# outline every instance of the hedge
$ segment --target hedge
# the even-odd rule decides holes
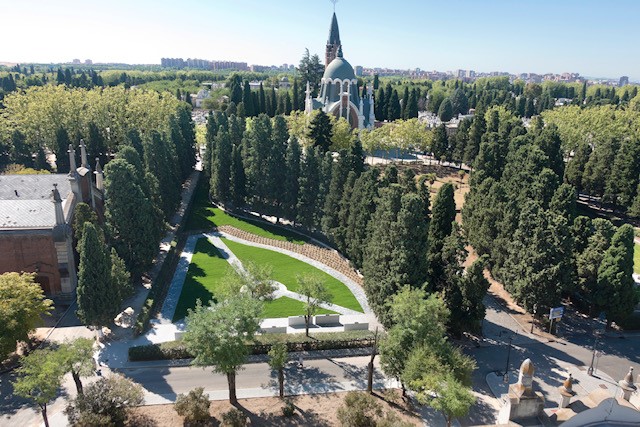
[[[280,342],[285,342],[289,352],[336,349],[365,348],[373,346],[374,340],[374,333],[370,331],[347,331],[349,332],[317,333],[308,337],[304,334],[266,334],[256,336],[254,342],[248,345],[250,354],[267,354],[273,344]],[[135,361],[168,360],[187,359],[193,358],[181,341],[173,341],[163,343],[129,347],[129,361]]]

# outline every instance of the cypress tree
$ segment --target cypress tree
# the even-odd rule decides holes
[[[385,93],[384,88],[380,87],[377,92],[375,98],[375,108],[374,112],[377,121],[384,121],[387,117],[387,113]]]
[[[407,119],[407,110],[409,99],[409,90],[408,86],[405,86],[405,87],[402,100],[402,105],[400,118],[405,119]]]
[[[244,80],[244,86],[242,96],[242,102],[244,106],[245,112],[246,117],[252,117],[256,115],[255,112],[252,95],[249,82],[248,80]]]
[[[611,169],[611,172],[607,179],[604,199],[611,202],[617,205],[627,208],[630,208],[636,195],[636,190],[639,183],[640,173],[640,140],[636,139],[628,139],[622,142],[620,149],[616,154],[614,162]]]
[[[583,176],[585,168],[591,154],[591,146],[586,142],[579,144],[575,150],[573,158],[567,163],[565,170],[564,181],[574,186],[578,192],[581,192],[583,188]]]
[[[292,99],[293,97],[292,104],[292,110],[296,111],[303,110],[300,106],[300,100],[299,93],[298,80],[294,78],[293,89],[293,94]]]
[[[154,175],[158,181],[160,193],[162,200],[162,211],[167,219],[172,216],[180,201],[180,188],[181,188],[177,166],[175,162],[176,154],[165,138],[158,131],[153,131],[145,142],[144,150],[145,154],[144,158],[146,169]]]
[[[295,136],[290,138],[287,148],[286,155],[286,172],[283,191],[283,216],[293,221],[295,221],[297,217],[297,206],[299,186],[299,181],[301,172],[300,167],[301,153],[301,149],[297,139]]]
[[[111,267],[110,256],[98,229],[91,222],[86,222],[83,226],[82,239],[79,243],[79,249],[80,259],[78,272],[77,299],[78,308],[77,313],[78,317],[85,325],[101,327],[109,324],[118,313],[121,301],[113,288],[111,278]]]
[[[353,171],[349,171],[342,193],[342,197],[339,203],[339,207],[337,219],[337,226],[333,232],[333,237],[336,245],[342,253],[346,253],[347,249],[347,242],[346,238],[348,226],[348,221],[351,209],[351,200],[354,186],[358,175]]]
[[[431,150],[435,159],[436,159],[440,162],[444,159],[449,149],[449,143],[446,131],[445,125],[441,123],[434,131]]]
[[[108,148],[106,142],[95,122],[90,122],[88,130],[87,149],[89,160],[91,162],[98,158],[102,167],[109,161]]]
[[[378,196],[378,170],[374,168],[370,168],[358,177],[354,184],[350,202],[351,206],[347,222],[346,241],[348,258],[353,262],[356,267],[361,268],[363,264],[364,251],[367,245],[369,236],[368,229],[368,224],[376,209],[376,200]]]
[[[270,152],[268,156],[267,175],[265,178],[269,181],[269,187],[268,191],[270,203],[272,207],[273,214],[279,218],[283,213],[283,208],[286,197],[281,187],[286,180],[287,169],[286,168],[286,155],[289,137],[289,133],[286,121],[283,116],[276,116],[273,123],[272,140]]]
[[[232,152],[232,146],[228,132],[221,127],[215,139],[214,147],[215,155],[212,168],[210,190],[213,197],[219,202],[224,204],[230,200],[230,184],[231,174]]]
[[[29,168],[34,166],[33,163],[31,151],[26,143],[26,139],[23,133],[18,130],[14,130],[12,134],[11,141],[12,142],[11,157],[12,162]]]
[[[310,123],[308,137],[312,142],[314,147],[319,147],[322,153],[326,152],[330,148],[333,129],[329,116],[321,110],[319,110],[312,119]]]
[[[56,132],[56,138],[54,150],[53,150],[56,156],[56,165],[57,173],[66,173],[70,170],[69,155],[68,151],[71,141],[65,127],[59,126]]]
[[[231,168],[231,195],[232,201],[235,207],[241,207],[245,204],[246,192],[246,179],[242,157],[242,149],[241,145],[234,145],[233,148]]]
[[[604,254],[603,259],[598,270],[597,288],[593,295],[597,308],[606,311],[608,323],[614,321],[619,322],[623,321],[631,315],[638,301],[632,276],[633,270],[634,232],[632,225],[624,224],[614,234],[611,241],[611,245]]]
[[[453,106],[451,102],[450,98],[446,97],[440,104],[438,111],[438,116],[442,122],[448,122],[454,117],[454,113]]]
[[[378,74],[374,74],[373,85],[373,89],[376,90],[378,89],[379,85],[379,78]]]
[[[182,139],[181,138],[182,145],[180,149],[182,153],[181,158],[182,164],[181,168],[183,172],[183,179],[186,179],[190,174],[195,163],[196,152],[195,148],[196,142],[196,137],[195,124],[192,119],[190,106],[178,106],[176,113],[177,119]]]
[[[297,208],[297,221],[310,230],[314,225],[314,215],[316,211],[319,191],[320,171],[319,152],[311,147],[306,147],[305,154],[300,175]]]
[[[36,155],[35,163],[34,165],[35,169],[40,170],[45,170],[50,171],[51,167],[47,159],[47,157],[43,147],[39,145]]]
[[[477,110],[471,126],[469,130],[469,142],[465,149],[463,161],[468,165],[472,165],[479,152],[481,140],[486,131],[486,122],[483,111]]]
[[[105,167],[105,223],[115,247],[134,276],[140,275],[153,259],[157,251],[158,233],[154,217],[154,206],[137,182],[137,174],[134,166],[123,159],[115,159]]]
[[[259,104],[259,113],[262,114],[268,114],[266,100],[266,98],[262,82],[260,82],[259,90],[258,94]]]
[[[397,91],[394,89],[391,93],[389,100],[388,98],[387,111],[387,120],[394,121],[402,117],[402,113],[399,98]]]
[[[137,152],[140,159],[144,158],[144,150],[142,140],[139,133],[138,129],[133,128],[127,132],[127,138],[128,144],[132,146]]]
[[[412,89],[408,99],[407,107],[405,111],[404,119],[408,120],[414,118],[418,118],[418,97],[416,89]]]
[[[428,231],[428,236],[429,246],[427,254],[428,268],[428,275],[432,289],[437,290],[441,290],[443,285],[442,281],[444,273],[444,267],[441,256],[441,252],[444,244],[445,238],[451,234],[453,222],[456,214],[454,198],[454,189],[452,183],[445,183],[439,190],[433,204],[432,216]]]
[[[111,248],[110,254],[111,274],[111,281],[113,289],[117,299],[120,303],[133,294],[134,290],[130,278],[130,274],[127,270],[124,261],[118,255],[115,249]]]
[[[334,167],[332,168],[330,182],[324,205],[324,214],[322,218],[321,225],[323,232],[335,243],[334,236],[339,225],[338,218],[340,207],[340,202],[349,170],[349,166],[346,152],[342,151],[338,160]]]

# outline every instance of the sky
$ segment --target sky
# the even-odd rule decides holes
[[[547,73],[578,72],[584,76],[617,78],[625,74],[640,82],[640,45],[637,34],[640,0],[394,0],[339,0],[336,7],[344,56],[353,66],[449,71],[459,69],[471,69],[482,72],[497,71]],[[0,62],[26,62],[49,63],[69,62],[73,59],[141,64],[159,64],[161,57],[175,57],[238,61],[262,65],[298,64],[306,48],[323,58],[333,7],[328,0],[0,0],[0,27],[4,36],[0,46]]]

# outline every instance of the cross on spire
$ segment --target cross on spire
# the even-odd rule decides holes
[[[333,5],[334,12],[335,14],[336,4],[336,3],[340,0],[330,0]]]

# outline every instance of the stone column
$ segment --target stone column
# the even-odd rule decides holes
[[[576,393],[572,389],[572,375],[570,374],[564,382],[562,386],[558,387],[559,392],[561,396],[560,408],[565,408],[569,406],[571,399]]]
[[[621,389],[621,396],[624,400],[629,401],[631,397],[631,394],[637,390],[637,388],[634,384],[633,371],[633,367],[630,368],[626,376],[621,380],[618,383]]]

